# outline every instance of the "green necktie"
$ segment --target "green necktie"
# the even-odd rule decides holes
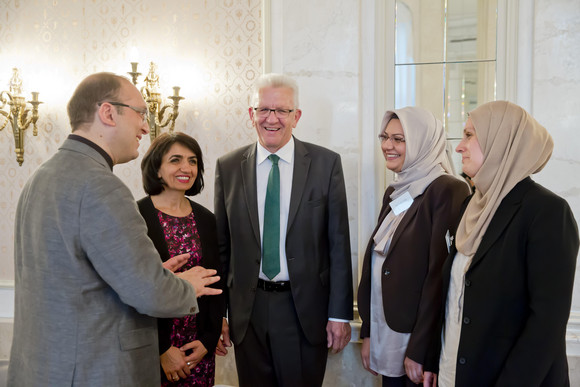
[[[273,279],[280,271],[280,258],[279,254],[280,244],[280,176],[278,164],[279,156],[272,154],[267,157],[271,160],[272,166],[269,174],[265,201],[264,212],[263,245],[263,252],[262,270],[269,279]]]

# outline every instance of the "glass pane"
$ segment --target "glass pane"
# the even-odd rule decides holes
[[[497,0],[447,0],[447,61],[472,60],[492,60],[496,59],[496,35],[497,13]]]
[[[444,81],[444,64],[430,64],[426,65],[395,65],[395,108],[399,108],[407,106],[419,106],[429,110],[439,119],[443,122],[444,104],[444,95],[443,91]]]
[[[462,158],[460,154],[455,151],[455,150],[458,145],[460,141],[461,140],[448,140],[447,142],[447,146],[450,151],[452,162],[452,167],[454,168],[454,172],[458,175],[461,174],[462,170]]]
[[[395,61],[396,64],[420,63],[444,62],[444,22],[445,0],[416,1],[408,0],[396,0],[395,32],[396,36]]]
[[[464,125],[468,113],[483,103],[495,100],[495,62],[468,62],[470,63],[450,64],[446,64],[445,105],[445,120],[444,124],[449,138],[461,138]]]

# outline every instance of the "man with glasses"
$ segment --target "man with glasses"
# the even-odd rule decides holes
[[[216,282],[215,271],[197,268],[175,275],[163,267],[130,191],[112,172],[113,165],[124,163],[137,158],[140,138],[149,132],[146,120],[147,107],[138,90],[125,78],[109,73],[98,73],[87,77],[76,89],[68,105],[68,112],[73,133],[64,142],[55,155],[42,165],[24,187],[17,207],[15,231],[15,305],[14,334],[9,369],[8,385],[41,386],[159,386],[160,375],[156,317],[178,317],[198,312],[196,296],[219,294],[220,290],[206,287]],[[189,258],[187,254],[173,258],[166,267],[174,270]]]
[[[300,141],[291,135],[302,114],[298,106],[298,88],[295,81],[285,75],[267,74],[257,81],[249,113],[259,141],[222,156],[216,163],[215,204],[221,258],[227,278],[229,328],[224,319],[223,339],[218,343],[217,354],[226,354],[231,338],[235,345],[236,364],[240,386],[320,386],[323,381],[329,347],[334,352],[340,352],[350,340],[350,321],[353,312],[351,258],[346,195],[340,155],[322,147]]]

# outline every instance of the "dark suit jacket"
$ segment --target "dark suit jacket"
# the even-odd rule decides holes
[[[579,244],[578,229],[572,213],[566,201],[533,181],[528,177],[517,184],[503,200],[492,219],[466,274],[465,283],[463,321],[459,346],[456,379],[456,386],[567,386],[569,382],[565,343],[565,333],[571,305],[572,291]],[[447,295],[452,262],[457,252],[454,245],[444,268],[444,295]]]
[[[286,240],[286,253],[292,294],[302,330],[310,343],[319,344],[326,341],[326,325],[329,317],[352,320],[353,294],[350,244],[345,184],[339,155],[327,149],[295,139],[295,155]],[[217,220],[221,262],[227,275],[227,285],[230,331],[235,344],[240,343],[245,336],[253,306],[261,261],[261,249],[257,200],[256,171],[256,143],[234,151],[218,159],[216,166],[215,195],[215,212]]]
[[[210,354],[214,352],[221,332],[222,320],[225,309],[225,299],[223,295],[198,298],[199,312],[197,318],[198,338]],[[216,227],[215,216],[203,206],[189,200],[194,214],[202,248],[202,257],[200,265],[206,268],[218,269],[219,265]],[[139,210],[146,222],[148,230],[148,236],[153,242],[163,262],[167,261],[170,257],[164,233],[150,195],[138,201]],[[158,319],[159,340],[160,354],[164,353],[171,345],[170,335],[172,329],[173,319]]]
[[[440,314],[441,284],[441,272],[443,263],[448,254],[447,244],[445,238],[446,232],[457,224],[461,205],[469,193],[468,184],[454,177],[445,174],[433,181],[421,196],[416,197],[404,216],[396,230],[382,268],[383,273],[381,286],[384,311],[387,323],[391,329],[403,333],[412,333],[406,351],[406,356],[423,365],[426,370],[435,370],[439,359],[438,353],[428,353],[432,338],[436,336]],[[371,260],[374,235],[391,209],[389,205],[393,188],[389,187],[385,193],[378,223],[370,239],[365,253],[358,293],[358,307],[362,321],[361,338],[370,337]]]

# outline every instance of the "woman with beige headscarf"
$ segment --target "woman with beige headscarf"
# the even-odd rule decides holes
[[[383,386],[409,386],[424,382],[431,383],[438,363],[438,353],[428,353],[432,338],[436,333],[441,306],[441,269],[448,252],[445,236],[451,226],[457,224],[461,205],[469,193],[468,184],[450,174],[451,168],[447,155],[445,133],[440,122],[427,110],[415,106],[385,112],[379,137],[387,168],[396,173],[396,179],[386,190],[377,225],[366,248],[358,294],[358,309],[362,319],[361,336],[363,343],[361,354],[364,367],[371,373],[383,375]]]
[[[574,275],[579,242],[577,225],[566,201],[533,181],[529,176],[541,170],[551,156],[553,143],[548,131],[520,107],[504,100],[483,104],[472,112],[465,126],[463,138],[456,150],[462,155],[463,171],[471,177],[476,188],[465,209],[457,229],[456,242],[444,267],[445,317],[439,376],[439,386],[564,386],[569,384],[565,344],[565,332],[570,310]]]

